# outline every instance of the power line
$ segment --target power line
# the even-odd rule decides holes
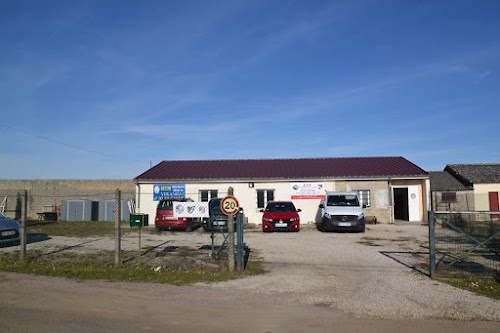
[[[41,136],[37,134],[31,133],[8,125],[2,124],[0,124],[0,126],[4,127],[11,130],[15,131],[43,140],[68,147],[86,152],[103,156],[124,159],[131,160],[139,162],[144,163],[144,161],[128,158],[124,158],[119,156],[101,152],[70,144],[60,141],[55,140],[47,137]]]

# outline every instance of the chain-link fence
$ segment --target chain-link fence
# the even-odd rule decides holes
[[[461,277],[475,275],[486,277],[498,276],[500,269],[500,212],[431,212],[430,219],[431,276],[452,277]]]
[[[137,207],[135,192],[113,192],[107,191],[78,191],[71,193],[32,193],[23,191],[4,193],[0,193],[0,198],[7,197],[7,203],[4,208],[4,213],[7,217],[22,222],[25,215],[25,227],[26,243],[23,247],[22,242],[3,242],[0,251],[0,255],[32,262],[70,262],[81,263],[90,262],[107,264],[142,265],[174,269],[198,269],[213,268],[219,264],[215,259],[222,259],[228,256],[214,256],[214,247],[223,248],[228,235],[206,226],[208,220],[198,219],[189,231],[181,229],[161,230],[155,229],[156,201],[153,209],[147,214],[148,226],[132,226],[130,214],[134,215]],[[120,213],[119,224],[116,217],[117,206]],[[22,227],[20,231],[21,237],[23,233]]]

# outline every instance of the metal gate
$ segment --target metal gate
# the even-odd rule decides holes
[[[498,276],[500,269],[500,219],[497,211],[477,212],[429,212],[429,235],[430,257],[430,277],[464,277],[474,275],[479,275],[485,277],[491,277]]]

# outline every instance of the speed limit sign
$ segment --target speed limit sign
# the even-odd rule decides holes
[[[239,209],[239,204],[237,199],[233,196],[226,196],[221,202],[221,210],[227,215],[233,215],[237,213]]]

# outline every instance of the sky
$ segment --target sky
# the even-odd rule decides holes
[[[442,170],[448,163],[500,163],[500,1],[490,1],[405,1],[397,0],[323,1],[223,0],[197,1],[55,0],[37,1],[0,0],[0,179],[131,179],[164,160],[190,160],[402,156],[428,171]]]

